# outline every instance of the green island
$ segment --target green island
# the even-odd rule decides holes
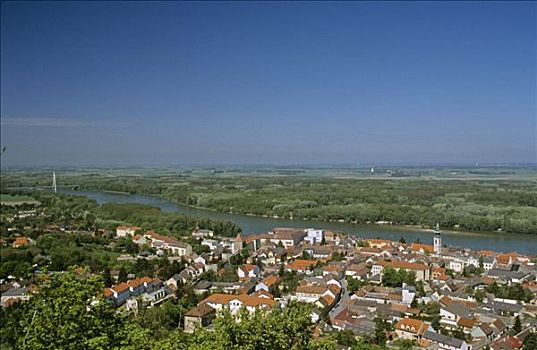
[[[535,169],[517,168],[379,168],[367,169],[345,168],[339,169],[295,168],[212,168],[208,169],[73,170],[66,170],[61,176],[62,185],[75,188],[157,196],[179,204],[239,214],[324,221],[337,221],[362,224],[381,222],[430,228],[436,223],[446,229],[466,231],[507,232],[537,234],[537,174]],[[35,171],[6,174],[2,180],[2,188],[19,188],[27,186],[50,186],[50,173]]]

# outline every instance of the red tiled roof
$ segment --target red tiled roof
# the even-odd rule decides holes
[[[243,271],[248,272],[252,271],[258,267],[257,265],[249,264],[244,264],[239,267],[243,270]]]
[[[274,296],[270,293],[262,289],[261,289],[249,295],[255,297],[259,297],[263,298],[264,297],[270,299],[274,299]]]
[[[427,270],[428,266],[423,264],[417,263],[411,263],[403,261],[381,261],[377,263],[385,267],[390,267],[398,269],[417,270]]]
[[[478,320],[472,319],[462,318],[457,322],[457,326],[458,325],[465,328],[473,328],[477,321]]]
[[[319,262],[316,260],[306,260],[296,259],[286,267],[289,269],[294,270],[305,270],[316,265]]]
[[[17,237],[13,243],[13,246],[20,246],[29,244],[29,239],[26,237]]]
[[[429,324],[421,320],[414,319],[410,318],[404,318],[400,320],[399,321],[395,326],[395,329],[416,334],[421,336],[422,335],[426,332],[429,326]]]
[[[416,243],[412,243],[411,248],[412,251],[417,252],[421,250],[422,250],[425,252],[433,253],[434,251],[434,249],[432,245],[422,244]]]
[[[141,228],[136,226],[119,226],[115,229],[118,230],[131,230],[136,231],[141,230]]]
[[[251,306],[255,307],[260,306],[267,306],[271,307],[277,304],[274,300],[260,297],[251,296],[244,294],[239,295],[235,295],[216,293],[218,294],[213,294],[203,300],[200,304],[206,303],[210,303],[226,305],[233,300],[239,300],[243,304],[247,306]]]
[[[270,287],[276,284],[280,281],[280,279],[279,277],[274,275],[271,275],[267,277],[263,280],[263,282],[266,286]]]

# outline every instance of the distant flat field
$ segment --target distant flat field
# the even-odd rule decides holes
[[[31,203],[37,203],[37,201],[31,197],[22,195],[18,195],[0,194],[0,203],[10,205],[22,204]]]

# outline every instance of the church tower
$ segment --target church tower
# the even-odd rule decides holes
[[[243,243],[241,235],[240,236],[240,232],[233,241],[231,245],[233,255],[240,253],[240,252],[243,248]]]
[[[442,251],[443,243],[443,239],[441,235],[441,231],[440,230],[439,225],[437,222],[433,231],[435,235],[433,239],[433,245],[434,251],[436,254],[440,254]]]

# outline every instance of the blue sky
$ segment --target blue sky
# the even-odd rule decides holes
[[[2,166],[231,164],[428,163],[471,163],[536,162],[536,2],[311,2],[217,2],[85,3],[1,2],[1,143],[8,148],[2,159]]]

